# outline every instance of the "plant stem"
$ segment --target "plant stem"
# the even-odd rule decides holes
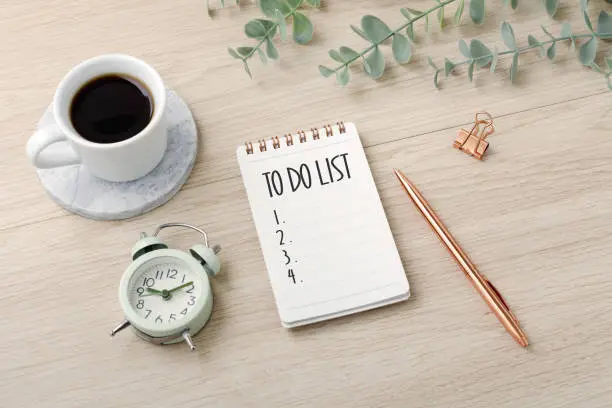
[[[398,28],[392,31],[384,38],[380,41],[372,44],[363,50],[358,56],[351,59],[345,62],[333,70],[333,73],[335,73],[339,70],[349,65],[353,62],[362,57],[367,53],[394,35],[407,28],[411,24],[416,21],[449,4],[453,3],[457,0],[447,0],[447,1],[439,3],[435,6],[425,11],[419,15],[409,21]]]

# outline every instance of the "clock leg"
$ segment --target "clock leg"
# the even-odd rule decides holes
[[[132,324],[127,320],[124,321],[112,330],[111,335],[112,336],[113,336],[119,332],[130,326]]]
[[[182,335],[184,339],[192,351],[196,350],[195,349],[195,345],[193,343],[192,339],[188,330],[187,330],[183,332]]]

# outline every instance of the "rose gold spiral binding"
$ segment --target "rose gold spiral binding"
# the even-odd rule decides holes
[[[278,136],[274,136],[271,140],[272,140],[273,148],[276,149],[280,148],[280,142]]]
[[[307,141],[306,137],[306,133],[302,130],[300,130],[296,132],[299,137],[300,144],[301,143],[303,143]]]
[[[324,127],[324,128],[326,132],[326,136],[329,136],[327,137],[333,136],[333,130],[331,126],[332,125],[326,124]]]
[[[259,139],[259,148],[260,152],[267,151],[267,148],[265,140],[261,139],[260,141]]]
[[[332,124],[326,124],[321,128],[325,130],[325,136],[328,137],[334,136],[334,129]],[[298,137],[299,142],[303,143],[307,142],[307,136],[305,130],[299,130],[294,134]],[[279,136],[272,136],[270,140],[274,149],[282,148]],[[294,137],[290,132],[284,135],[286,146],[293,146],[294,142]],[[319,140],[321,136],[320,128],[311,128],[312,136],[312,140]],[[256,141],[259,145],[259,151],[263,152],[267,151],[267,146],[265,138]],[[254,147],[252,142],[245,142],[245,149],[247,154],[254,154]],[[338,133],[342,134],[347,132],[344,122],[340,121],[336,123],[338,129]]]
[[[289,133],[290,134],[285,134],[284,136],[286,140],[286,145],[288,146],[292,146],[293,144],[293,136]]]
[[[313,140],[319,140],[320,137],[318,129],[314,128],[311,128],[311,129]]]

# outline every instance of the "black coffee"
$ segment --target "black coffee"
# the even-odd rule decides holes
[[[106,75],[93,79],[81,87],[74,97],[70,109],[70,115],[71,121],[77,133],[85,139],[95,143],[107,144],[119,142],[133,137],[145,128],[150,121],[153,114],[153,100],[151,94],[145,86],[136,80],[122,75]]]

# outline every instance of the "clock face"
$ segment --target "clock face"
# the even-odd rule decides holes
[[[184,263],[166,258],[158,262],[153,260],[144,264],[134,272],[128,283],[128,301],[134,312],[144,320],[147,325],[155,326],[161,329],[182,324],[188,319],[192,318],[197,312],[195,307],[202,294],[203,281],[199,271],[190,269]]]

